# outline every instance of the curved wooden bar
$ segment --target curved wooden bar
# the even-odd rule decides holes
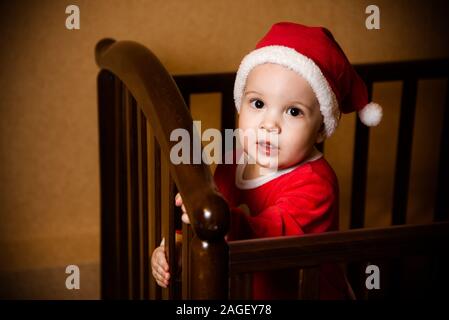
[[[172,147],[178,143],[170,140],[170,135],[174,129],[184,128],[193,138],[192,118],[175,83],[170,75],[154,54],[148,49],[137,43],[129,41],[115,42],[111,39],[104,39],[96,45],[96,60],[99,67],[110,71],[119,77],[125,84],[134,97],[153,128],[163,154],[168,155]],[[228,230],[229,220],[229,209],[224,199],[216,192],[211,173],[207,165],[201,164],[180,164],[170,166],[170,171],[179,189],[188,212],[195,232],[201,239],[210,241],[222,239]]]
[[[354,229],[346,231],[338,231],[307,235],[257,239],[230,242],[230,268],[231,274],[287,268],[299,268],[315,266],[325,263],[360,261],[378,258],[397,257],[411,255],[434,255],[447,253],[449,248],[449,221],[424,225],[406,225],[377,228]],[[266,260],[267,256],[272,257],[270,261]]]
[[[190,150],[194,150],[192,144],[194,134],[193,121],[188,109],[172,77],[154,54],[149,50],[136,42],[126,41],[117,42],[112,39],[103,39],[96,45],[95,54],[96,61],[99,67],[109,71],[121,80],[132,95],[148,121],[161,148],[161,155],[168,157],[172,148],[179,141],[170,141],[170,136],[175,129],[183,129],[187,131],[190,138]],[[228,248],[224,239],[229,227],[229,209],[227,203],[217,191],[209,167],[204,164],[183,164],[173,165],[170,161],[170,172],[183,199],[184,204],[188,212],[195,235],[200,239],[194,239],[191,248],[200,251],[193,253],[195,262],[191,264],[192,284],[191,298],[227,298],[227,272],[220,273],[224,280],[216,281],[217,275],[216,270],[228,267]],[[214,286],[215,281],[218,286]]]

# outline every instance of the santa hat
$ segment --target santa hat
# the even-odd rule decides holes
[[[324,121],[326,137],[330,137],[336,129],[341,113],[358,112],[360,120],[367,126],[376,126],[382,118],[382,108],[377,104],[372,102],[368,103],[368,96],[367,89],[363,81],[355,71],[342,50],[329,31],[322,27],[310,27],[293,23],[284,22],[275,24],[257,45],[255,50],[246,55],[240,65],[236,77],[234,89],[234,98],[236,107],[239,112],[248,74],[256,66],[267,63],[272,63],[284,66],[298,73],[309,83],[317,98]]]

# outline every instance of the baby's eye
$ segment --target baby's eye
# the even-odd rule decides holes
[[[302,110],[298,108],[294,107],[290,107],[287,111],[287,115],[288,114],[292,116],[296,117],[300,115],[303,115],[304,114]]]
[[[252,99],[250,102],[251,106],[255,108],[259,109],[263,108],[264,104],[264,102],[258,99]]]

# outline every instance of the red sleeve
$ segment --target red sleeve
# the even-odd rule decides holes
[[[227,241],[238,240],[252,239],[252,231],[247,219],[246,218],[246,213],[237,207],[231,207],[230,210],[231,221],[230,222],[230,228],[227,237]]]
[[[251,238],[251,229],[246,218],[246,213],[237,207],[239,204],[238,192],[235,186],[235,165],[229,164],[219,164],[216,169],[214,175],[214,181],[219,191],[228,203],[230,210],[230,228],[227,237],[228,240],[241,240]]]
[[[300,235],[306,233],[316,233],[328,231],[334,229],[337,223],[338,215],[338,191],[329,181],[318,176],[317,174],[312,173],[305,178],[299,179],[289,184],[287,189],[282,190],[282,194],[273,206],[267,208],[256,216],[249,217],[245,216],[251,229],[251,238],[272,237],[286,235]]]

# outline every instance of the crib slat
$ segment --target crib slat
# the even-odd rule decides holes
[[[416,104],[417,88],[417,80],[409,78],[404,81],[403,85],[401,102],[400,119],[398,140],[395,173],[393,200],[392,219],[392,224],[395,225],[404,224],[406,221],[409,180],[411,162],[412,142]]]
[[[107,70],[102,70],[98,76],[99,122],[100,144],[101,208],[101,293],[102,299],[115,299],[120,298],[120,289],[121,283],[120,270],[120,238],[118,230],[119,226],[119,199],[118,195],[119,187],[118,173],[119,165],[119,154],[117,146],[119,125],[118,119],[119,105],[115,103],[115,98],[117,94],[117,89],[115,76]]]
[[[182,237],[183,235],[182,245],[182,299],[186,300],[191,299],[191,268],[190,257],[191,245],[191,241],[193,237],[193,231],[190,226],[183,223],[182,230]]]
[[[449,78],[446,81],[446,93],[445,100],[443,121],[443,125],[440,142],[440,152],[438,176],[438,182],[437,189],[435,210],[434,215],[434,221],[443,221],[449,219],[449,201],[448,197],[449,193],[449,170],[448,166],[449,160]]]
[[[221,133],[223,138],[222,142],[221,157],[224,162],[224,155],[229,151],[226,150],[225,137],[226,137],[225,133],[225,129],[235,129],[235,124],[236,110],[233,98],[232,87],[225,88],[221,93],[221,117],[220,115],[221,123]]]
[[[128,255],[130,290],[130,299],[140,299],[140,289],[142,280],[140,272],[140,263],[141,257],[139,254],[141,250],[139,223],[139,201],[138,168],[138,145],[137,106],[135,100],[127,89],[123,87],[124,92],[123,96],[125,101],[124,105],[126,114],[126,146],[127,150],[126,154],[127,180],[127,201],[128,223]]]
[[[181,275],[181,295],[182,299],[186,300],[191,299],[191,285],[190,287],[191,279],[190,274],[191,276],[190,257],[190,244],[193,237],[193,231],[191,226],[182,223],[182,249],[181,262],[182,266]],[[181,87],[180,89],[186,105],[190,111],[190,93],[189,87]]]
[[[319,287],[320,280],[319,275],[320,277],[319,267],[311,267],[309,268],[305,268],[301,269],[300,274],[299,297],[300,300],[315,300],[319,299]]]
[[[149,299],[149,274],[150,270],[149,259],[148,213],[148,197],[147,152],[147,137],[146,126],[147,122],[145,116],[139,107],[137,113],[138,157],[138,186],[139,194],[138,192],[139,200],[138,216],[139,226],[139,255],[140,259],[139,263],[140,285],[140,299]]]
[[[150,250],[148,254],[152,254],[155,248],[160,245],[161,239],[161,173],[160,152],[160,148],[156,139],[154,136],[153,129],[149,126],[147,127],[148,155],[149,159],[148,164],[148,180],[153,182],[150,187],[149,194],[148,208],[149,208],[149,246]],[[151,277],[150,286],[150,299],[161,299],[162,293],[160,288],[155,281],[153,277]]]
[[[223,88],[221,92],[221,128],[224,129],[235,129],[235,112],[236,110],[234,102],[233,97],[232,87]]]
[[[131,293],[130,282],[130,260],[128,255],[130,242],[128,228],[127,173],[127,122],[124,92],[124,86],[120,80],[116,77],[116,96],[115,100],[118,105],[119,123],[118,132],[119,150],[118,187],[119,208],[118,225],[119,243],[120,277],[120,299],[129,299]]]
[[[175,233],[174,222],[174,205],[173,182],[170,176],[169,169],[169,159],[166,157],[161,157],[161,211],[162,233],[165,240],[165,244],[166,254],[168,259],[170,272],[172,277],[176,274],[177,267],[176,266]],[[172,300],[175,295],[174,285],[170,285],[167,289],[163,290],[162,294],[162,298],[168,300]],[[174,283],[173,278],[169,282]]]
[[[240,273],[230,277],[230,300],[248,300],[252,299],[252,273]]]
[[[356,124],[354,150],[352,182],[351,211],[350,218],[350,229],[364,228],[365,216],[366,188],[367,182],[368,159],[369,141],[369,128],[363,124],[357,116],[356,119]],[[348,277],[350,282],[357,297],[363,297],[365,291],[363,283],[363,265],[359,263],[352,263],[348,265]],[[373,91],[373,83],[365,78],[365,81],[368,92],[368,99],[371,100]]]
[[[353,165],[352,186],[351,207],[350,228],[361,228],[364,226],[366,191],[368,161],[369,137],[369,128],[362,123],[357,116],[356,123]],[[373,83],[366,81],[368,92],[368,97],[370,101],[372,97]]]

